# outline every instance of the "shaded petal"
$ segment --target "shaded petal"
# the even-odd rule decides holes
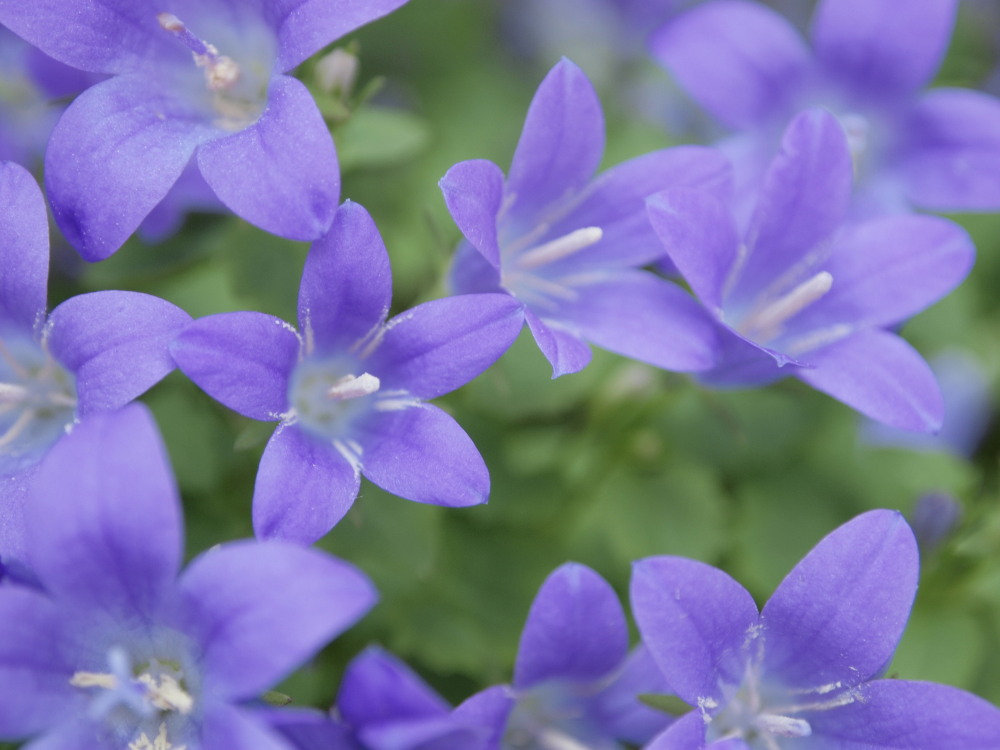
[[[709,369],[715,362],[717,350],[717,325],[691,296],[673,284],[644,271],[619,271],[601,281],[576,287],[577,299],[560,304],[559,318],[579,331],[584,338],[601,347],[669,370],[692,371]]]
[[[261,719],[287,739],[296,750],[363,750],[352,738],[352,732],[346,727],[332,718],[329,714],[310,709],[293,709],[283,708],[254,711],[255,716]]]
[[[352,565],[318,551],[273,540],[264,542],[236,542],[208,551],[194,560],[180,579],[183,604],[191,633],[201,644],[206,688],[227,701],[253,698],[280,680],[367,612],[376,600],[376,592],[367,578]],[[228,745],[205,743],[205,747],[224,747]]]
[[[367,211],[361,205],[347,201],[339,208],[330,231],[313,244],[306,259],[299,293],[298,317],[301,330],[321,349],[345,349],[368,335],[386,319],[391,302],[392,280],[388,253],[376,226]]]
[[[632,608],[645,646],[650,651],[675,694],[692,706],[698,705],[699,698],[711,698],[721,703],[722,696],[720,684],[739,684],[743,677],[747,642],[758,623],[758,613],[752,597],[741,585],[725,573],[704,563],[683,558],[665,556],[644,559],[634,563],[631,587]]]
[[[181,333],[170,349],[179,368],[204,391],[230,408],[253,419],[276,422],[288,408],[288,381],[297,362],[301,341],[294,328],[276,317],[254,312],[236,312],[209,316],[196,320]]]
[[[462,241],[456,250],[449,274],[448,282],[452,292],[456,294],[467,294],[497,292],[502,293],[508,293],[500,286],[501,278],[499,270],[493,267],[469,241]]]
[[[494,268],[500,269],[500,252],[497,233],[497,225],[503,203],[504,177],[501,169],[491,161],[481,159],[462,162],[452,166],[438,183],[451,216],[465,237]]]
[[[785,687],[807,689],[840,683],[849,687],[875,676],[888,665],[908,619],[918,580],[919,557],[915,537],[900,513],[886,510],[866,512],[827,535],[788,574],[762,610],[761,621],[765,630],[764,671],[779,678]]]
[[[15,163],[1,163],[0,168],[0,231],[0,325],[10,322],[27,331],[34,329],[44,320],[46,308],[49,254],[48,223],[44,199],[36,182],[27,170]]]
[[[489,474],[481,456],[470,438],[452,417],[436,407],[422,403],[399,409],[375,413],[358,428],[356,439],[361,446],[362,471],[365,477],[387,491],[413,501],[451,507],[462,507],[486,502],[489,494]]]
[[[628,632],[623,611],[616,593],[602,577],[583,564],[569,563],[561,566],[545,580],[533,601],[520,641],[514,672],[514,687],[524,689],[548,680],[561,680],[577,683],[595,682],[617,669],[625,658],[628,647]]]
[[[506,294],[474,294],[456,296],[424,303],[389,320],[381,341],[369,359],[371,371],[380,378],[382,391],[400,389],[422,399],[430,399],[451,391],[467,383],[487,369],[511,346],[523,326],[523,308],[517,300]]]
[[[451,707],[404,663],[393,655],[377,647],[369,647],[351,662],[346,668],[337,697],[337,710],[346,722],[359,729],[373,724],[423,717],[448,717]]]
[[[530,225],[535,212],[583,187],[595,172],[604,150],[604,123],[599,100],[587,77],[575,64],[564,58],[552,68],[540,85],[530,105],[509,173],[506,190],[515,202],[510,213]]]
[[[668,23],[650,37],[649,46],[652,56],[668,69],[683,89],[714,117],[729,128],[743,129],[786,116],[811,64],[808,49],[796,29],[777,12],[753,3],[736,0],[720,0],[696,8]]]
[[[182,543],[179,499],[164,447],[153,419],[143,406],[136,404],[117,412],[92,414],[50,450],[37,475],[32,501],[24,508],[32,566],[46,590],[58,599],[88,609],[102,609],[131,618],[154,619],[172,589],[180,561]],[[72,502],[67,502],[67,493],[72,493]]]
[[[516,704],[507,685],[497,685],[483,690],[473,695],[457,706],[453,713],[454,718],[468,725],[482,728],[486,732],[480,743],[469,748],[469,750],[496,750],[511,712]]]
[[[360,473],[328,443],[312,438],[296,426],[280,426],[271,437],[261,459],[256,479],[253,501],[253,522],[255,533],[259,538],[275,538],[310,544],[321,538],[341,520],[356,499],[360,484]]]
[[[332,139],[328,129],[311,95],[302,83],[285,75],[271,79],[266,108],[258,121],[240,132],[209,142],[197,151],[198,166],[205,179],[225,205],[243,219],[273,234],[297,240],[313,240],[323,235],[331,225],[338,204],[340,187],[339,169]]]
[[[906,126],[910,143],[899,165],[909,199],[918,205],[938,211],[1000,210],[1000,99],[979,92],[963,89],[936,89],[923,96],[912,111]]]
[[[694,710],[676,721],[662,733],[656,737],[646,746],[644,750],[704,750],[706,741],[705,723],[700,711]],[[715,750],[715,744],[710,746]]]
[[[607,735],[631,742],[642,746],[671,722],[673,718],[642,703],[637,696],[641,694],[668,694],[670,689],[665,678],[647,648],[640,644],[629,656],[621,672],[610,686],[602,691],[589,705],[589,713]]]
[[[529,309],[524,309],[524,317],[538,346],[553,368],[552,378],[554,379],[562,375],[580,371],[590,362],[592,355],[589,347],[577,333],[562,328],[558,322],[549,320],[542,320]]]
[[[221,705],[206,713],[201,728],[199,748],[225,748],[229,750],[290,750],[290,745],[263,721],[255,717],[249,712],[230,705]]]
[[[711,369],[697,374],[697,381],[715,387],[749,387],[763,385],[797,373],[800,363],[780,353],[749,341],[728,328],[721,328],[719,336],[719,352],[717,364]]]
[[[817,57],[829,77],[838,81],[856,96],[874,100],[887,96],[896,97],[906,96],[929,82],[938,68],[948,47],[957,8],[957,0],[917,0],[908,4],[906,14],[901,16],[896,0],[822,0],[815,11],[812,34]]]
[[[104,291],[76,296],[60,304],[51,314],[46,329],[46,339],[49,349],[56,359],[75,374],[79,416],[85,416],[93,412],[118,409],[143,393],[173,370],[175,365],[169,350],[170,344],[191,319],[183,310],[160,298],[136,292]]]
[[[934,376],[928,365],[910,345],[894,334],[875,328],[858,332],[825,348],[807,355],[812,368],[804,368],[792,373],[813,387],[841,401],[863,414],[886,424],[905,429],[929,432],[939,429],[943,420],[943,401]]]
[[[124,75],[103,82],[82,93],[65,112],[51,136],[45,159],[45,184],[59,228],[87,261],[101,260],[113,254],[166,195],[182,173],[196,147],[219,133],[204,122],[206,113],[172,95],[166,88],[158,89],[146,76]]]

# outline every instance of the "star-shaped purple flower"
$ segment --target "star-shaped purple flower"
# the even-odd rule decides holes
[[[848,135],[860,183],[854,211],[862,215],[912,211],[912,206],[941,211],[1000,210],[1000,99],[962,88],[938,88],[922,94],[921,89],[933,78],[947,49],[959,0],[923,0],[907,3],[903,14],[896,0],[820,0],[813,17],[811,51],[796,29],[775,11],[747,0],[717,0],[698,7],[670,22],[650,40],[651,51],[686,91],[726,129],[739,134],[721,144],[734,161],[740,197],[753,195],[780,133],[796,111],[821,104],[837,114]]]
[[[352,566],[317,551],[281,542],[234,542],[198,556],[177,578],[183,549],[179,498],[153,421],[141,406],[132,406],[119,412],[99,415],[81,425],[52,451],[44,464],[34,499],[27,512],[32,564],[42,589],[0,586],[0,736],[7,741],[38,737],[31,747],[149,750],[289,750],[290,746],[244,703],[255,699],[364,614],[376,599],[371,583]]]
[[[694,708],[646,746],[648,750],[871,750],[892,748],[896,750],[986,750],[1000,746],[1000,710],[978,697],[950,686],[878,677],[887,667],[907,620],[918,582],[918,553],[914,536],[899,513],[882,510],[863,514],[828,535],[789,573],[759,614],[751,594],[725,573],[701,562],[677,557],[653,557],[635,563],[631,588],[632,605],[642,637],[674,693]]]
[[[466,161],[451,167],[440,183],[449,210],[467,240],[459,248],[451,279],[457,292],[503,291],[520,300],[530,331],[553,368],[553,377],[583,369],[592,357],[587,342],[672,370],[689,371],[709,368],[714,358],[711,323],[679,288],[639,268],[663,255],[644,214],[644,198],[669,186],[682,185],[718,193],[728,188],[729,168],[722,156],[701,147],[666,149],[631,160],[593,178],[604,148],[604,127],[599,100],[584,73],[566,59],[553,68],[534,95],[507,178],[496,164],[485,160]]]
[[[46,156],[46,185],[60,229],[87,260],[99,260],[113,254],[172,187],[194,155],[200,172],[220,200],[238,215],[268,231],[294,239],[314,240],[328,230],[339,200],[339,173],[333,142],[318,109],[304,85],[286,73],[336,38],[399,7],[407,0],[277,0],[242,2],[227,0],[40,0],[28,3],[17,0],[0,0],[0,22],[56,59],[80,69],[113,76],[83,93],[68,109],[54,131]]]
[[[523,323],[518,303],[504,295],[469,295],[428,302],[388,320],[392,286],[388,254],[370,215],[358,204],[346,203],[339,209],[330,232],[312,246],[304,268],[298,303],[299,330],[272,316],[251,312],[216,315],[195,321],[177,340],[172,350],[179,367],[210,395],[246,417],[280,422],[264,453],[256,480],[253,513],[255,531],[262,537],[278,536],[310,543],[327,533],[347,511],[357,495],[361,475],[390,492],[415,501],[460,507],[487,501],[489,474],[471,439],[448,414],[424,401],[444,394],[470,381],[493,363],[512,343]]]
[[[886,217],[851,225],[844,224],[850,205],[853,168],[847,140],[836,118],[825,110],[803,112],[787,129],[780,154],[767,171],[750,224],[742,239],[731,208],[702,192],[674,188],[649,200],[650,218],[670,257],[722,331],[721,354],[716,367],[700,375],[704,382],[724,386],[756,385],[792,375],[880,422],[911,430],[934,431],[943,419],[942,399],[932,373],[920,355],[890,330],[952,290],[969,273],[975,250],[967,234],[954,223],[935,217],[910,215]]]

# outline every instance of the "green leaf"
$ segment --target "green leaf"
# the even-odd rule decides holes
[[[425,121],[420,117],[404,110],[385,107],[368,106],[354,112],[348,120],[335,131],[340,166],[343,172],[361,168],[377,168],[389,166],[408,160],[422,152],[430,142],[430,131]]]
[[[672,716],[681,716],[693,710],[693,707],[682,700],[678,697],[671,695],[642,693],[637,696],[642,703],[654,709]]]

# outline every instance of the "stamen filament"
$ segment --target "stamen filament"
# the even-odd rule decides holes
[[[755,726],[763,732],[783,737],[807,737],[811,735],[811,725],[803,719],[794,718],[770,713],[761,713],[756,717]]]
[[[36,415],[34,411],[30,409],[25,409],[17,418],[2,436],[0,436],[0,449],[5,448],[17,439],[34,419]]]
[[[778,299],[756,310],[739,324],[738,330],[752,339],[766,341],[779,334],[784,323],[798,313],[824,296],[832,288],[833,278],[829,272],[822,270]]]
[[[219,91],[231,88],[239,79],[241,72],[239,66],[232,58],[220,54],[215,46],[202,40],[193,34],[178,17],[170,13],[159,13],[156,18],[163,29],[177,36],[182,43],[191,50],[197,66],[204,68],[207,86],[212,91]]]
[[[603,231],[600,227],[585,227],[573,231],[556,239],[530,249],[517,258],[517,265],[524,270],[530,270],[571,255],[596,243],[602,239]]]
[[[327,392],[327,396],[334,400],[343,400],[361,397],[375,393],[379,390],[381,380],[377,377],[366,372],[358,376],[346,375],[337,380]]]

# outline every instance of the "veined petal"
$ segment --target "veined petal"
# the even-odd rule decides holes
[[[568,563],[561,566],[548,577],[539,590],[532,604],[520,641],[514,672],[514,687],[521,690],[549,680],[561,680],[572,683],[596,682],[617,669],[624,660],[628,649],[628,631],[622,607],[615,592],[603,578],[585,565]]]
[[[201,644],[205,690],[225,700],[251,699],[279,681],[367,612],[376,600],[376,592],[366,577],[350,564],[310,548],[273,540],[264,542],[235,542],[205,553],[194,560],[180,579],[182,602],[190,633]]]
[[[652,55],[671,72],[682,88],[713,116],[729,128],[744,129],[786,116],[793,104],[792,100],[810,69],[810,56],[804,41],[792,25],[776,12],[757,4],[740,0],[719,0],[700,6],[671,21],[650,37],[649,46]]]
[[[168,192],[183,171],[196,147],[219,133],[205,122],[205,112],[169,93],[165,82],[159,88],[144,75],[122,75],[93,86],[78,97],[63,114],[51,137],[45,159],[45,182],[55,217],[64,234],[87,261],[102,260],[115,252]]]
[[[792,373],[813,387],[841,401],[863,414],[891,426],[924,432],[931,432],[939,429],[943,420],[943,401],[932,371],[917,351],[896,335],[879,329],[868,329],[856,333],[829,346],[806,355],[813,368],[801,368]]]
[[[432,405],[420,403],[400,409],[375,412],[359,427],[355,438],[361,447],[362,470],[365,477],[387,491],[413,501],[451,507],[462,507],[485,503],[489,493],[489,474],[481,456],[470,438],[452,417]]]
[[[20,165],[8,162],[0,164],[0,268],[0,324],[13,323],[26,332],[36,329],[44,319],[46,308],[49,252],[48,235],[48,223],[44,199],[34,178]]]
[[[338,209],[331,230],[313,244],[306,259],[299,292],[298,309],[299,325],[305,336],[307,348],[344,349],[372,333],[387,317],[391,301],[392,280],[388,254],[374,221],[361,205],[347,201]]]
[[[361,728],[379,723],[431,717],[442,718],[450,714],[450,706],[404,663],[393,655],[377,647],[369,647],[352,661],[345,670],[336,704],[339,713],[350,726]]]
[[[310,545],[321,538],[337,524],[350,508],[357,496],[360,484],[360,472],[328,442],[324,443],[310,436],[294,425],[283,425],[272,435],[261,459],[255,484],[253,503],[253,522],[256,535],[260,538],[284,539]]]
[[[79,415],[85,416],[93,412],[118,409],[142,394],[174,369],[175,365],[169,350],[170,343],[192,319],[183,310],[160,298],[136,292],[104,291],[76,296],[60,304],[52,313],[46,328],[46,340],[51,352],[59,362],[74,373]]]
[[[305,86],[297,80],[286,76],[277,76],[270,81],[267,107],[256,123],[232,135],[211,141],[197,151],[199,170],[221,201],[235,213],[249,222],[273,234],[297,240],[314,240],[323,235],[331,225],[338,203],[340,186],[339,169],[332,139],[318,108]]]
[[[880,510],[864,513],[827,535],[788,573],[761,612],[765,643],[764,670],[789,688],[814,689],[836,684],[850,687],[876,675],[888,665],[906,623],[917,587],[919,561],[917,545],[912,532],[899,512]]]
[[[453,165],[439,182],[446,204],[456,224],[468,240],[494,268],[500,269],[500,251],[497,232],[497,224],[503,202],[504,186],[504,175],[498,166],[487,160],[470,160]]]
[[[876,100],[882,97],[899,97],[908,95],[928,83],[938,69],[948,47],[957,9],[957,0],[914,0],[907,4],[906,16],[900,16],[898,3],[893,0],[821,0],[815,12],[812,35],[817,57],[829,77],[840,82],[857,97]]]
[[[674,693],[692,706],[706,705],[705,700],[722,701],[721,684],[740,684],[747,657],[747,647],[758,625],[758,611],[750,594],[737,582],[725,573],[707,564],[683,558],[664,556],[644,559],[634,563],[631,587],[632,608],[645,646],[649,649]]]
[[[94,414],[74,427],[72,432],[53,446],[39,470],[32,500],[25,509],[31,565],[46,590],[59,600],[90,609],[102,609],[131,618],[154,618],[173,586],[180,561],[182,546],[179,498],[157,427],[144,407],[133,404],[118,412]],[[72,493],[72,502],[67,502],[67,493]]]
[[[562,328],[556,321],[543,320],[526,307],[523,314],[533,336],[540,349],[553,368],[552,378],[554,379],[562,375],[580,371],[590,362],[592,355],[591,350],[578,333]]]
[[[290,325],[275,317],[255,312],[237,312],[214,315],[196,320],[181,332],[171,347],[171,352],[179,368],[204,391],[230,408],[250,418],[266,421],[277,421],[288,409],[288,381],[299,357],[300,343],[299,335]]]

